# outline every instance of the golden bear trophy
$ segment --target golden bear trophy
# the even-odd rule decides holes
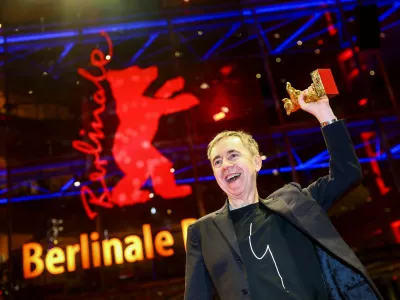
[[[332,98],[339,94],[337,87],[330,69],[317,69],[310,74],[313,82],[308,89],[308,95],[303,99],[306,103],[318,101],[322,96],[328,96],[328,98]],[[287,81],[286,88],[290,98],[284,98],[283,101],[287,116],[301,108],[298,102],[298,98],[301,92],[301,91],[294,88]]]

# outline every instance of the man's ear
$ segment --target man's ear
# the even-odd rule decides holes
[[[262,166],[262,160],[260,156],[261,155],[256,155],[253,157],[253,161],[255,166],[256,172],[259,172]]]

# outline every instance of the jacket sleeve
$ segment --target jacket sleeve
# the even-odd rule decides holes
[[[199,238],[196,234],[193,225],[188,227],[187,235],[186,256],[185,281],[185,287],[184,300],[211,300],[213,295],[213,288],[210,277],[207,270],[203,259],[201,247],[200,243]]]
[[[329,175],[321,177],[306,188],[304,192],[309,193],[321,206],[326,211],[330,208],[337,199],[341,197],[352,188],[360,184],[362,177],[362,172],[360,164],[355,152],[354,147],[344,121],[340,120],[332,124],[323,127],[322,130],[326,145],[330,156],[329,167]]]

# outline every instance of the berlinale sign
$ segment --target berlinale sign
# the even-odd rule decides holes
[[[176,185],[174,176],[170,171],[174,164],[161,154],[152,144],[152,140],[157,132],[159,120],[161,116],[190,109],[199,103],[198,99],[191,94],[185,93],[175,94],[184,88],[184,79],[179,77],[169,80],[151,97],[143,95],[151,83],[157,79],[158,73],[157,67],[151,67],[144,69],[134,66],[121,70],[115,70],[107,71],[105,67],[113,56],[113,49],[111,39],[106,33],[101,33],[107,41],[109,54],[105,55],[100,49],[94,49],[91,54],[91,64],[98,69],[98,75],[94,75],[86,70],[79,67],[78,73],[94,84],[97,89],[92,97],[97,107],[92,113],[92,119],[88,128],[83,128],[80,133],[84,140],[74,140],[72,146],[77,150],[93,157],[93,167],[89,177],[90,181],[99,188],[94,189],[88,185],[81,186],[81,197],[84,208],[89,218],[94,219],[97,215],[90,205],[112,208],[115,204],[120,207],[142,203],[150,200],[150,192],[141,189],[146,181],[151,177],[154,192],[163,198],[168,199],[188,196],[192,191],[190,185]],[[108,161],[102,157],[102,141],[105,137],[104,126],[101,115],[106,112],[106,92],[103,85],[106,80],[109,84],[116,106],[116,113],[119,119],[119,125],[115,134],[112,150],[114,159],[124,175],[116,185],[110,190],[106,183],[107,167]]]
[[[99,242],[99,232],[93,232],[89,235],[85,233],[80,235],[80,243],[65,246],[65,250],[60,247],[52,247],[44,256],[42,244],[31,242],[23,245],[22,249],[23,261],[23,275],[25,279],[35,278],[41,275],[45,269],[51,274],[56,275],[61,274],[67,271],[70,272],[76,271],[77,256],[80,252],[80,260],[82,268],[86,269],[100,267],[103,261],[104,266],[111,266],[115,261],[115,264],[131,263],[148,259],[154,259],[155,256],[154,249],[159,256],[166,257],[174,255],[174,239],[171,233],[167,230],[163,230],[157,233],[153,239],[151,228],[149,224],[142,225],[143,238],[137,235],[131,235],[124,237],[123,242],[116,237]],[[186,246],[187,231],[188,227],[196,220],[192,218],[181,220],[182,235],[184,244]]]

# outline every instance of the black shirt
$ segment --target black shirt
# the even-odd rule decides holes
[[[242,257],[244,262],[252,300],[277,299],[281,300],[290,299],[319,299],[328,299],[327,293],[315,249],[310,239],[285,220],[265,207],[262,203],[258,202],[230,212]]]

